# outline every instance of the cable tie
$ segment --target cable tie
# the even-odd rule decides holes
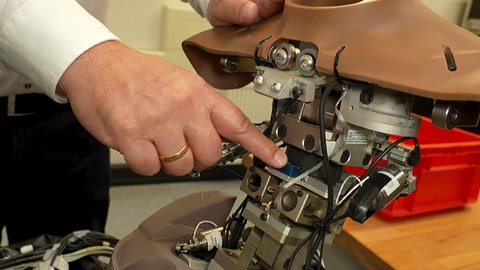
[[[57,256],[55,259],[53,266],[56,268],[54,269],[63,270],[69,270],[69,265],[67,261],[62,257],[64,256]]]
[[[45,252],[43,257],[42,260],[46,261],[50,261],[53,256],[58,248],[59,247],[59,243],[55,243],[52,247],[53,248],[49,249]]]
[[[30,252],[33,251],[34,248],[32,244],[28,244],[28,245],[23,246],[20,248],[20,252],[21,254],[25,254]]]

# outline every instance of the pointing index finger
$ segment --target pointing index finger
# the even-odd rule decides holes
[[[217,103],[212,113],[212,122],[222,137],[240,144],[245,149],[250,152],[255,156],[269,165],[276,168],[282,168],[287,162],[287,157],[284,151],[279,148],[276,144],[258,130],[252,122],[232,103],[227,100],[224,102]]]

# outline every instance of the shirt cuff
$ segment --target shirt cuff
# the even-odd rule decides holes
[[[3,62],[10,68],[28,78],[40,87],[50,97],[58,102],[67,102],[64,97],[58,96],[55,92],[59,79],[74,60],[83,53],[92,47],[107,40],[120,40],[99,21],[92,16],[74,0],[59,0],[39,1],[33,0],[26,3],[13,12],[0,30],[0,56]]]
[[[209,0],[180,0],[183,2],[188,2],[197,13],[204,18],[207,18],[208,14],[208,8]]]

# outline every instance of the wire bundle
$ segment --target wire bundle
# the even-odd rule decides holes
[[[5,270],[38,269],[38,270],[47,269],[68,269],[69,263],[78,261],[85,257],[89,257],[94,260],[98,269],[107,269],[108,261],[112,254],[115,246],[119,240],[116,238],[100,232],[90,231],[76,231],[69,234],[62,238],[53,238],[52,242],[48,242],[43,245],[35,247],[31,251],[23,253],[19,252],[14,252],[12,256],[6,258],[0,259],[0,269]],[[26,243],[20,249],[26,246],[32,246]],[[100,256],[104,256],[106,260],[102,260]]]

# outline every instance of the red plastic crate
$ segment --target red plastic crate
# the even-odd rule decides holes
[[[411,216],[460,207],[477,201],[480,188],[480,135],[457,128],[450,130],[435,127],[429,118],[422,117],[419,133],[417,137],[421,148],[421,158],[419,164],[413,168],[413,174],[417,177],[416,184],[416,190],[407,196],[400,197],[392,202],[383,209],[377,212],[381,216],[392,219]]]

